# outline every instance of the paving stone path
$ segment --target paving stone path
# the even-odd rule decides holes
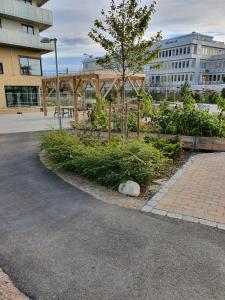
[[[185,164],[183,168],[176,173],[165,185],[148,203],[143,209],[143,211],[185,220],[197,223],[208,225],[214,227],[218,227],[221,229],[225,229],[225,153],[215,153],[211,154],[200,154],[193,157]]]

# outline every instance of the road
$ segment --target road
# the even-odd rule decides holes
[[[202,225],[188,223],[107,204],[97,200],[64,182],[48,170],[43,167],[38,158],[39,149],[37,132],[36,133],[0,135],[0,266],[10,277],[18,288],[32,299],[89,300],[131,300],[135,299],[146,300],[199,300],[220,300],[225,299],[225,232]]]

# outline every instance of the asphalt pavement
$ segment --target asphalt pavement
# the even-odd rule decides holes
[[[44,167],[39,161],[38,154],[40,150],[38,139],[39,133],[0,135],[0,266],[10,277],[18,288],[32,299],[87,300],[191,300],[225,300],[225,232],[202,225],[171,219],[111,205],[97,200],[63,181]]]

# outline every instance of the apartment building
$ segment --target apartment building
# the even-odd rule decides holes
[[[187,82],[192,86],[193,90],[221,90],[225,85],[225,42],[215,41],[213,37],[203,34],[193,32],[190,34],[184,35],[160,41],[156,46],[158,46],[160,50],[157,59],[150,64],[144,66],[144,72],[146,75],[146,87],[152,90],[175,90]],[[96,60],[93,58],[83,60],[83,70],[89,71],[101,68],[96,64]]]
[[[186,82],[187,82],[192,86],[193,90],[218,90],[222,89],[225,82],[225,46],[224,42],[216,41],[210,36],[194,32],[193,33],[161,41],[157,45],[160,49],[157,59],[149,65],[145,66],[144,70],[147,76],[146,81],[147,86],[151,89],[161,90],[162,89],[175,90]]]
[[[42,43],[40,34],[45,30],[53,25],[53,16],[51,11],[41,8],[49,0],[1,0],[0,3],[0,109],[19,107],[40,106],[40,92],[42,72],[42,67],[41,56],[49,52],[53,51],[54,47],[53,43]]]

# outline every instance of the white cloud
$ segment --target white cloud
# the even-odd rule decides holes
[[[213,35],[216,39],[225,41],[225,20],[224,16],[225,6],[225,0],[157,0],[156,13],[154,16],[147,35],[151,35],[162,29],[164,38],[194,31]],[[51,0],[45,7],[53,10],[54,16],[54,26],[44,34],[54,37],[59,37],[59,55],[62,57],[76,57],[81,56],[85,53],[97,55],[102,52],[99,46],[92,43],[88,36],[88,32],[93,24],[95,18],[99,17],[102,8],[107,8],[110,2],[109,0]],[[151,0],[142,0],[141,4],[151,3]]]

